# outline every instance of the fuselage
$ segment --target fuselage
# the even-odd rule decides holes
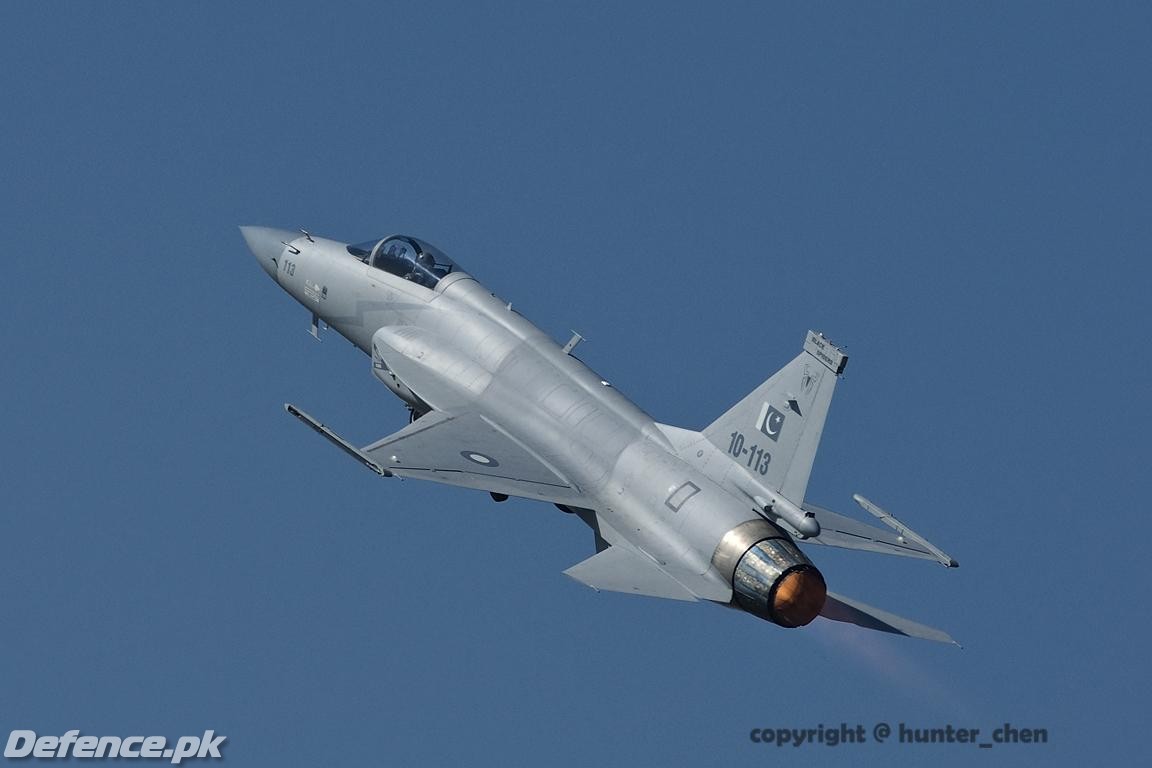
[[[767,528],[751,497],[720,484],[718,475],[683,459],[666,434],[648,414],[468,274],[447,259],[428,257],[426,266],[393,246],[393,263],[381,261],[379,250],[282,230],[245,227],[245,237],[270,276],[308,310],[374,360],[376,375],[419,414],[426,411],[474,412],[516,439],[571,486],[569,491],[537,496],[547,501],[591,508],[613,536],[621,537],[698,596],[727,604],[733,597],[733,556],[723,547],[749,548]]]

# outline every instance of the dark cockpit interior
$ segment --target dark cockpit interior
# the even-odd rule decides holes
[[[433,290],[441,279],[457,269],[456,264],[431,244],[409,236],[394,235],[382,239],[347,246],[348,252],[373,267]]]

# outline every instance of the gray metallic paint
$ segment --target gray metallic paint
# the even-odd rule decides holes
[[[657,424],[652,418],[464,271],[452,271],[432,290],[366,264],[347,250],[345,243],[273,228],[241,227],[244,238],[263,269],[290,295],[375,360],[375,374],[402,398],[433,410],[396,434],[360,450],[391,473],[558,503],[577,510],[596,532],[597,540],[639,555],[613,562],[614,574],[638,563],[651,563],[697,598],[730,603],[733,574],[742,556],[761,539],[790,537],[767,519],[765,499],[778,498],[779,489],[764,485],[702,434]],[[816,405],[815,429],[796,438],[808,453],[791,484],[802,495],[787,502],[797,513],[837,372],[812,367],[831,383]],[[458,457],[475,443],[495,446],[506,455],[524,455],[519,470],[469,466]],[[408,453],[440,452],[444,461],[434,466],[406,467],[401,459],[391,463],[393,446],[405,446]],[[664,502],[671,492],[689,482],[699,489],[675,507]],[[532,472],[524,462],[538,462],[541,468]],[[592,557],[580,565],[593,569]]]

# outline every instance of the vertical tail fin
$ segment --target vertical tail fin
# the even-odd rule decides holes
[[[746,469],[757,482],[775,490],[798,506],[803,502],[814,459],[838,376],[844,371],[848,357],[821,334],[809,330],[803,352],[705,429],[703,433],[709,441]]]

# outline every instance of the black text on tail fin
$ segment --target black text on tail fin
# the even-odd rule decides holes
[[[742,466],[756,483],[771,489],[798,505],[802,503],[816,452],[838,376],[846,366],[847,356],[821,334],[809,330],[805,341],[803,352],[710,425],[703,432],[708,440]]]

